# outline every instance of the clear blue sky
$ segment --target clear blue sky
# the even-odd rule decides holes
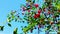
[[[21,27],[19,26],[23,25],[23,24],[12,22],[11,25],[12,23],[12,27],[9,27],[6,22],[6,24],[3,24],[4,21],[6,21],[7,15],[11,10],[18,10],[18,12],[20,8],[20,4],[25,3],[25,1],[21,0],[0,0],[0,25],[4,26],[2,25],[6,26],[4,27],[4,31],[0,31],[0,34],[13,34],[13,32],[14,28],[18,27],[19,28],[18,32],[19,31],[18,33],[22,32],[21,29]]]
[[[0,25],[2,25],[3,26],[4,25],[5,27],[4,27],[4,31],[0,31],[0,34],[13,34],[13,30],[14,30],[14,28],[18,27],[18,34],[20,34],[22,32],[21,27],[19,26],[24,25],[24,26],[27,25],[27,23],[17,23],[17,22],[14,22],[15,21],[11,22],[12,25],[12,27],[9,27],[6,22],[5,24],[2,23],[6,21],[7,15],[11,10],[17,10],[17,11],[21,11],[19,10],[20,9],[20,5],[25,3],[25,0],[0,0]],[[36,30],[34,30],[34,32],[32,34],[37,34],[37,29]],[[40,0],[41,2],[39,2],[41,6],[41,4],[43,1]],[[41,32],[41,34],[44,34],[44,32]],[[30,31],[29,34],[31,34]],[[26,24],[24,25],[24,24]],[[22,16],[22,15],[21,16]]]

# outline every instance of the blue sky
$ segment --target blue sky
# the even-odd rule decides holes
[[[18,27],[18,34],[21,34],[19,33],[24,32],[22,31],[20,26],[22,26],[23,24],[24,26],[27,25],[27,23],[18,23],[13,21],[11,22],[12,26],[13,27],[9,27],[7,24],[7,22],[5,23],[7,16],[7,15],[11,10],[15,10],[20,11],[20,5],[25,3],[25,0],[0,0],[0,26],[5,26],[4,29],[4,31],[0,31],[0,34],[13,34],[13,32],[14,28]],[[37,34],[37,30],[38,29],[34,30],[34,32],[32,34]],[[40,0],[39,4],[41,5],[43,1]],[[41,34],[44,34],[46,32],[41,32]],[[31,34],[30,32],[27,34]],[[21,14],[20,16],[22,16]],[[36,1],[36,3],[37,3],[37,2]],[[24,25],[24,24],[25,24],[25,25]]]
[[[13,34],[13,30],[14,30],[14,28],[19,27],[20,29],[18,30],[20,34],[20,32],[23,32],[21,31],[21,27],[20,26],[22,25],[20,23],[18,24],[18,23],[12,22],[11,24],[12,24],[12,27],[9,27],[7,24],[7,23],[4,23],[6,21],[7,15],[11,10],[18,10],[19,11],[20,8],[20,4],[24,3],[25,1],[22,0],[0,0],[0,25],[2,25],[3,26],[4,25],[5,27],[4,27],[4,31],[0,31],[0,34]],[[4,23],[4,24],[3,23]]]

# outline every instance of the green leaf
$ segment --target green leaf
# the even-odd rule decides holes
[[[33,3],[35,3],[35,0],[33,0]]]
[[[36,10],[36,8],[34,7],[32,7],[32,10]]]
[[[25,10],[29,10],[31,8],[29,7]]]
[[[13,34],[17,34],[17,32],[18,28],[15,28],[15,31],[14,29]]]
[[[4,26],[0,26],[0,30],[3,31]]]
[[[48,30],[52,27],[51,26],[52,25],[47,26],[47,30]]]
[[[33,24],[29,24],[28,27],[24,28],[23,27],[23,32],[27,32],[28,31],[36,25],[38,23],[31,23]]]
[[[11,17],[14,18],[16,16],[12,15]]]
[[[11,19],[7,19],[7,22],[11,22]]]
[[[9,26],[11,27],[11,24],[9,22],[8,25]]]

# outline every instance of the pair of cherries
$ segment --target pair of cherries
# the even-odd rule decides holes
[[[38,13],[34,15],[34,18],[36,18],[40,17],[41,10],[38,10]]]

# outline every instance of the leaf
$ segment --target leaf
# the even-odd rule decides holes
[[[29,10],[31,8],[29,7],[25,10]]]
[[[15,16],[14,15],[10,16],[14,19]]]
[[[17,32],[18,28],[16,28],[13,32],[13,34],[17,34]]]
[[[0,26],[0,30],[3,31],[4,26]]]
[[[52,25],[47,26],[47,30],[48,30],[52,27],[51,26]]]
[[[37,23],[31,23],[33,24],[29,24],[26,28],[23,28],[23,32],[25,32],[25,33],[35,26]]]
[[[11,20],[9,19],[7,19],[7,22],[11,22]]]
[[[9,22],[8,25],[9,26],[11,27],[11,24]]]
[[[13,15],[17,12],[12,10],[10,13],[10,15]]]
[[[40,19],[42,19],[46,17],[44,16],[46,15],[42,14],[40,15]]]
[[[15,22],[19,19],[15,18]]]
[[[27,2],[31,2],[33,0],[26,0]]]
[[[32,10],[36,10],[36,8],[34,7],[32,7]]]
[[[33,0],[33,3],[35,3],[35,0]]]
[[[11,19],[11,17],[8,17],[8,19]]]

